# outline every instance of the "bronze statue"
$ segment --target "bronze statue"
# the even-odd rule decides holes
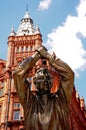
[[[15,72],[13,76],[14,76],[14,81],[15,85],[20,101],[20,102],[23,107],[24,111],[25,129],[26,130],[70,130],[69,115],[70,115],[69,108],[70,100],[73,87],[74,83],[74,74],[70,67],[65,63],[59,59],[54,56],[55,55],[50,55],[47,51],[45,47],[41,46],[36,50],[35,54],[25,60],[20,64],[18,68]],[[53,84],[51,75],[50,75],[48,70],[44,68],[40,68],[36,73],[33,79],[34,84],[37,90],[35,94],[32,93],[30,89],[30,85],[28,81],[27,80],[28,71],[30,71],[34,66],[40,57],[42,57],[48,60],[51,66],[54,67],[60,76],[60,84],[59,89],[58,91],[54,93],[50,93],[50,90]]]

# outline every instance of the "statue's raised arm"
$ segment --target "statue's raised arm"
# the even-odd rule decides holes
[[[61,80],[59,81],[61,81],[61,85],[63,88],[65,92],[65,93],[68,103],[70,102],[71,95],[74,84],[74,73],[68,64],[67,64],[60,59],[56,57],[54,53],[51,55],[46,51],[45,47],[41,46],[41,47],[37,49],[37,52],[42,56],[47,59],[48,59],[49,62],[51,66],[55,68],[58,72],[58,73],[60,76]],[[40,49],[43,48],[45,49]]]
[[[40,56],[37,51],[36,53],[35,51],[35,55],[34,53],[31,57],[27,58],[22,62],[20,64],[16,70],[15,71],[13,75],[14,80],[14,84],[16,88],[18,96],[19,96],[20,102],[24,108],[26,102],[27,94],[27,92],[29,96],[30,90],[30,86],[29,82],[27,82],[26,78],[27,80],[27,76],[29,72],[33,67],[37,61],[38,59],[39,61]]]

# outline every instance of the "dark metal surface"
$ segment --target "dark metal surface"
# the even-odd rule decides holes
[[[69,123],[69,107],[71,95],[74,83],[74,74],[70,67],[65,63],[59,59],[55,59],[57,58],[53,55],[48,54],[47,49],[46,51],[45,47],[41,46],[42,47],[39,47],[33,56],[22,63],[19,68],[15,71],[14,76],[14,81],[17,92],[21,103],[24,109],[25,128],[25,130],[70,130]],[[35,95],[31,92],[29,83],[26,80],[27,76],[27,72],[33,67],[38,59],[40,59],[40,57],[42,57],[48,60],[52,67],[53,67],[57,70],[60,77],[61,78],[59,90],[55,93],[50,94],[50,90],[52,86],[52,79],[48,71],[49,70],[47,70],[43,68],[37,71],[33,80],[37,90],[35,94]]]

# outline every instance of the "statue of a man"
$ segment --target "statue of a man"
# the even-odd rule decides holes
[[[46,49],[45,47],[41,46],[36,50],[35,54],[25,60],[20,64],[18,68],[15,72],[13,76],[14,76],[14,82],[20,101],[20,102],[23,107],[24,111],[25,129],[26,130],[70,130],[69,115],[69,107],[71,95],[74,83],[74,74],[70,67],[65,63],[59,59],[54,56],[49,54]],[[58,73],[60,77],[60,83],[59,90],[57,90],[54,94],[50,92],[50,90],[52,87],[53,81],[52,83],[52,78],[48,70],[44,68],[42,68],[38,69],[33,79],[34,84],[37,90],[35,94],[32,93],[29,82],[27,80],[27,76],[29,71],[33,68],[36,63],[41,57],[42,57],[48,60],[51,66],[55,68],[55,69]]]

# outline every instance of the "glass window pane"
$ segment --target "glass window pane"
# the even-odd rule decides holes
[[[20,108],[20,103],[14,103],[14,108]]]
[[[26,46],[26,51],[28,51],[28,46]]]
[[[4,91],[4,87],[0,89],[0,96],[3,96]]]
[[[4,80],[1,84],[2,87],[4,87]]]
[[[30,46],[30,51],[32,51],[32,46]]]
[[[24,47],[22,47],[21,49],[22,53],[24,51]]]
[[[15,110],[13,116],[14,121],[15,120],[19,120],[20,118],[20,110]]]
[[[16,50],[16,52],[19,52],[19,47],[17,47]]]

